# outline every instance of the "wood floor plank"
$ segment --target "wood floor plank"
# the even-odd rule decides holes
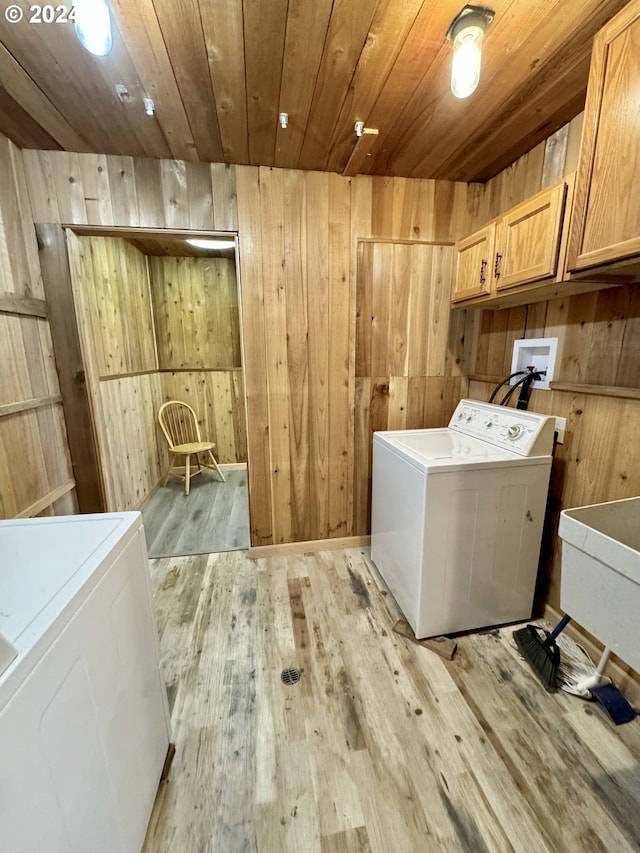
[[[546,694],[510,642],[510,628],[459,636],[457,654],[451,662],[391,631],[398,612],[363,549],[249,560],[245,551],[155,560],[150,564],[164,672],[171,685],[173,737],[178,751],[168,780],[160,785],[143,852],[188,851],[279,853],[397,853],[503,853],[509,851],[545,853],[584,850],[630,851],[640,849],[640,720],[616,728],[590,704],[564,693]],[[282,684],[283,668],[298,667],[302,677],[296,685]]]
[[[226,482],[221,482],[216,472],[206,470],[192,481],[190,496],[185,496],[183,482],[172,478],[168,484],[157,491],[143,509],[143,514],[149,557],[154,558],[181,556],[245,549],[249,547],[249,523],[246,469],[228,469],[225,474]]]

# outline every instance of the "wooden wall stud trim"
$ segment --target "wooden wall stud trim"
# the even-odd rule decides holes
[[[603,386],[575,383],[557,382],[551,381],[550,386],[551,391],[567,392],[592,395],[630,399],[636,399],[640,400],[640,389],[621,386]]]
[[[98,378],[100,382],[116,380],[138,376],[156,374],[196,373],[228,373],[233,372],[242,373],[243,367],[187,367],[185,368],[163,368],[146,370],[124,373],[101,375]]]
[[[640,389],[621,386],[604,386],[556,381],[550,382],[550,390],[560,392],[564,392],[629,399],[640,399]],[[476,374],[470,374],[467,380],[495,385],[501,382],[506,377],[501,377]],[[504,387],[508,389],[509,385]]]
[[[29,297],[5,293],[0,295],[0,312],[47,318],[48,314],[48,307],[45,300]]]
[[[54,503],[60,498],[75,488],[75,481],[71,479],[64,484],[58,487],[14,516],[16,518],[29,518],[33,517]]]
[[[358,138],[352,152],[342,173],[345,176],[354,176],[361,173],[366,162],[378,140],[379,132],[377,128],[363,128],[362,133]]]
[[[62,395],[58,394],[59,395],[44,396],[16,402],[0,405],[0,417],[3,417],[55,404],[62,402]]]
[[[284,543],[282,544],[250,547],[248,553],[250,559],[259,559],[267,557],[284,556],[296,554],[329,550],[369,547],[371,538],[369,535],[358,536]]]

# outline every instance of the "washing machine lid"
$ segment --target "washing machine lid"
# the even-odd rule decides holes
[[[507,466],[521,466],[525,464],[550,464],[551,456],[530,457],[524,458],[520,455],[468,435],[461,434],[448,428],[435,429],[384,431],[374,433],[374,442],[380,442],[420,469],[428,472],[460,470],[471,470],[489,465],[490,467]]]

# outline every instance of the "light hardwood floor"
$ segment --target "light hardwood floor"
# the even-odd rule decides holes
[[[223,468],[226,482],[221,481],[215,472],[206,470],[193,479],[189,496],[184,495],[184,484],[176,478],[171,478],[167,485],[157,491],[142,510],[148,551],[150,558],[202,554],[249,548],[250,539],[248,501],[247,473],[245,468]]]
[[[429,853],[433,851],[617,851],[640,850],[640,721],[616,728],[590,704],[563,693],[546,694],[509,643],[509,628],[462,637],[451,663],[392,632],[395,615],[363,551],[355,549],[250,561],[244,551],[153,561],[152,572],[162,658],[169,689],[176,757],[167,782],[161,783],[143,851],[296,853]],[[302,669],[301,682],[289,687],[280,682],[281,671],[290,665]]]

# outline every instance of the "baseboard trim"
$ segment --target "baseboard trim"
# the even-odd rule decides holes
[[[640,703],[640,675],[623,662],[619,663],[613,655],[605,667],[605,672],[626,697],[630,703],[638,707]],[[586,649],[593,661],[597,664],[603,649],[602,644],[598,644],[585,634],[578,623],[570,622],[564,632]],[[557,623],[563,614],[557,611],[549,605],[545,605],[544,619],[553,624]]]
[[[367,547],[370,545],[370,535],[305,541],[262,546],[253,546],[249,548],[248,556],[253,559],[258,559],[267,557],[284,556],[328,550],[336,550]]]
[[[224,470],[243,470],[247,468],[247,463],[237,462],[235,463],[218,463],[220,468]]]

